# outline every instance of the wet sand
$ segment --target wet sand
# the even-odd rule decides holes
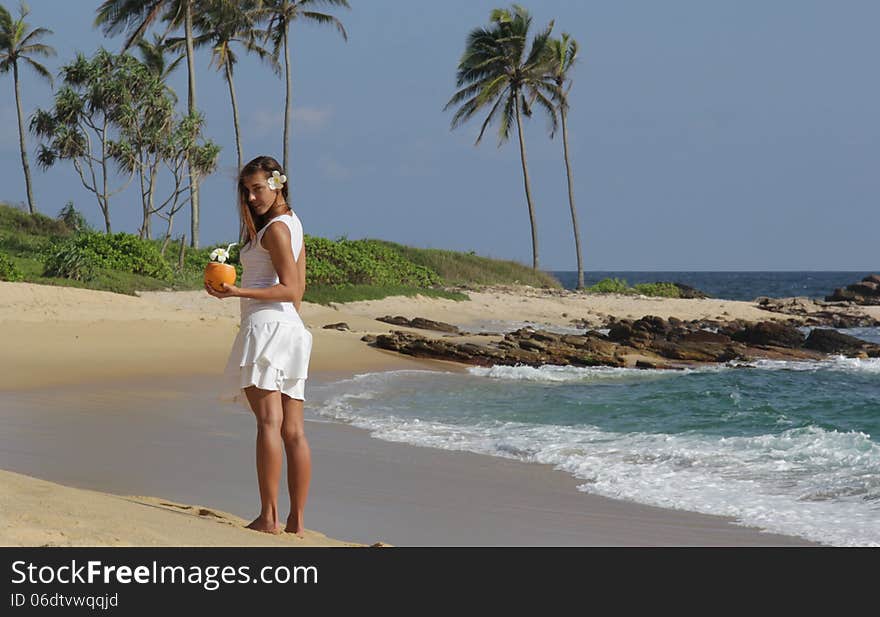
[[[544,465],[522,463],[483,455],[439,450],[379,441],[361,429],[309,418],[306,429],[313,455],[313,474],[305,525],[331,537],[364,544],[382,542],[400,546],[791,546],[810,544],[804,540],[762,532],[733,524],[725,518],[657,508],[580,493],[575,478]],[[183,504],[205,504],[250,521],[260,506],[254,464],[254,425],[252,417],[235,406],[214,401],[218,376],[190,377],[110,380],[50,388],[0,391],[0,468],[71,486],[124,495],[154,495]],[[313,373],[309,387],[320,387],[345,373]],[[287,497],[282,490],[279,504],[283,516],[287,514]]]

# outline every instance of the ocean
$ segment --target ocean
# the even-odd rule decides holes
[[[747,301],[751,301],[760,296],[775,297],[805,296],[810,298],[821,299],[832,294],[835,288],[845,287],[860,280],[873,272],[819,271],[791,272],[787,271],[777,272],[700,271],[684,272],[641,271],[584,271],[584,286],[589,286],[605,278],[615,278],[624,279],[630,285],[663,281],[681,283],[695,288],[714,298]],[[577,271],[552,271],[548,272],[557,278],[566,289],[575,289],[577,282]]]
[[[573,475],[581,491],[656,506],[732,517],[739,523],[835,546],[880,546],[880,359],[861,360],[836,357],[820,362],[759,361],[680,371],[563,367],[559,366],[472,368],[466,373],[412,370],[362,374],[338,382],[309,386],[307,410],[312,419],[350,424],[369,430],[375,438],[436,448],[474,452],[552,466]],[[839,287],[859,280],[868,273],[789,272],[723,273],[696,272],[644,273],[590,273],[588,281],[613,276],[634,282],[664,280],[683,282],[719,298],[752,299],[758,296],[802,295],[819,298]],[[859,328],[848,333],[880,343],[879,328]]]

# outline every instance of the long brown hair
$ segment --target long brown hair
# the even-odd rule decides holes
[[[241,246],[254,240],[257,234],[256,223],[248,205],[248,188],[243,184],[243,179],[258,172],[264,172],[271,176],[274,171],[283,172],[281,165],[274,158],[267,156],[258,156],[249,162],[241,169],[238,180],[238,193],[240,224],[240,240]],[[288,182],[282,186],[281,193],[288,205]]]

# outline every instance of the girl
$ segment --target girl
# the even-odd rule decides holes
[[[241,287],[223,284],[223,291],[219,292],[206,283],[206,292],[217,298],[240,297],[241,323],[224,374],[231,391],[225,398],[242,404],[255,414],[257,425],[256,462],[261,502],[261,513],[248,527],[262,532],[279,533],[277,496],[282,466],[282,443],[286,452],[291,510],[284,529],[302,538],[304,532],[303,515],[311,474],[311,454],[304,432],[303,410],[304,390],[313,338],[298,314],[305,287],[305,246],[301,222],[287,204],[288,188],[280,166],[275,159],[261,155],[242,167],[238,180],[242,276]]]

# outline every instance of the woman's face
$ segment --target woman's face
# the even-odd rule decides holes
[[[257,172],[242,179],[242,183],[246,190],[247,203],[251,210],[252,215],[256,217],[262,216],[274,205],[277,195],[280,191],[269,188],[267,181],[269,175],[265,172]]]

